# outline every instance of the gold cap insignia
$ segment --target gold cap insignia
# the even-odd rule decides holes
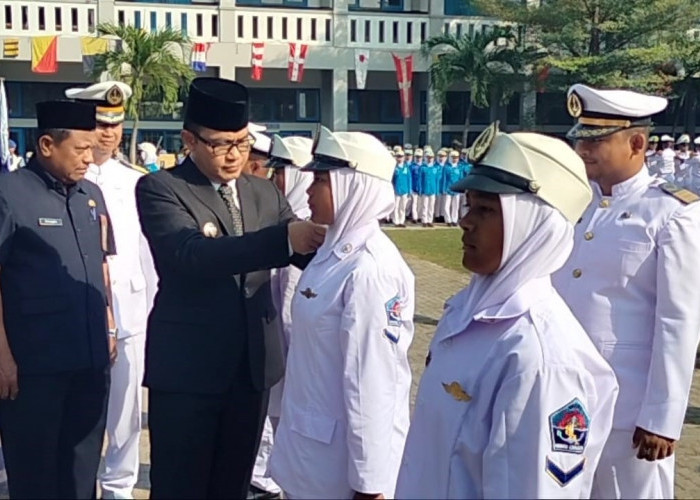
[[[569,113],[572,117],[576,118],[580,117],[583,111],[583,106],[581,101],[578,95],[573,91],[569,96],[567,100],[567,109]]]
[[[445,391],[452,396],[455,400],[463,402],[467,402],[471,401],[472,397],[464,390],[458,382],[454,381],[449,384],[443,382],[442,385]]]
[[[484,130],[477,138],[472,145],[468,157],[470,163],[474,164],[478,163],[484,157],[491,146],[499,128],[499,121],[496,121]]]
[[[115,85],[107,91],[106,100],[110,105],[114,106],[118,106],[123,104],[124,99],[124,95],[119,86]]]
[[[90,199],[88,202],[88,206],[92,208],[96,207],[97,205],[97,204],[94,199]]]
[[[202,232],[205,237],[210,237],[212,238],[217,236],[218,232],[216,225],[215,225],[211,222],[206,222],[202,228]]]

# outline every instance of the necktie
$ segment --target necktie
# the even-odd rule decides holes
[[[234,232],[233,236],[239,236],[243,235],[243,223],[241,211],[235,204],[233,190],[228,184],[222,184],[218,189],[218,193],[222,198],[232,218]]]

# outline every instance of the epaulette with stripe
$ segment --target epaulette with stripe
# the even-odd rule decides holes
[[[659,186],[662,191],[672,196],[680,201],[685,204],[689,204],[700,200],[700,196],[697,194],[689,190],[670,182],[663,183]]]
[[[120,164],[144,174],[148,174],[149,172],[146,168],[133,164],[124,160],[120,158],[116,158],[116,159]]]

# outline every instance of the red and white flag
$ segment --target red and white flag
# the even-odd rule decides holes
[[[412,84],[413,68],[413,56],[411,55],[404,58],[392,54],[397,74],[397,82],[400,94],[402,115],[404,118],[408,118],[412,116],[413,112]]]
[[[263,72],[263,64],[264,46],[264,42],[252,42],[251,69],[251,78],[256,81],[262,80]]]
[[[355,65],[356,87],[361,90],[365,89],[368,66],[369,56],[369,51],[365,49],[355,49]]]
[[[288,79],[293,82],[301,82],[303,78],[304,67],[308,46],[307,44],[291,43],[289,45],[288,74]]]
[[[197,72],[202,72],[206,71],[207,67],[206,60],[207,62],[207,53],[210,47],[211,43],[194,43],[192,47],[191,58],[191,64],[193,69]]]

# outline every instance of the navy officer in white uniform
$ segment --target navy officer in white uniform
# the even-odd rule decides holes
[[[622,90],[597,90],[577,83],[569,91],[568,110],[579,121],[568,133],[584,163],[593,189],[593,201],[576,227],[575,247],[568,262],[555,277],[554,284],[599,350],[615,370],[620,387],[612,431],[595,478],[593,493],[596,498],[674,498],[674,448],[680,436],[688,401],[700,331],[700,267],[696,265],[700,249],[700,204],[696,195],[660,178],[651,177],[644,165],[652,115],[665,110],[666,99]]]
[[[146,329],[148,316],[157,287],[157,277],[148,245],[142,233],[136,206],[135,189],[141,173],[131,166],[114,158],[114,153],[121,143],[126,101],[132,94],[131,88],[122,82],[106,81],[83,88],[73,88],[66,91],[67,97],[96,104],[97,139],[93,148],[93,160],[85,177],[99,186],[103,194],[112,220],[114,235],[119,254],[106,258],[110,269],[112,298],[117,329],[115,333],[118,357],[111,369],[111,382],[106,427],[108,442],[105,454],[105,470],[100,478],[103,498],[132,498],[132,491],[138,480],[139,464],[139,445],[142,422],[142,402]]]
[[[589,498],[594,472],[611,427],[613,406],[617,395],[616,377],[551,284],[551,274],[564,264],[573,246],[574,225],[592,197],[582,162],[568,145],[557,139],[533,133],[502,134],[494,123],[474,142],[470,155],[473,171],[450,189],[466,193],[470,211],[461,219],[464,267],[474,272],[470,285],[449,299],[431,344],[428,365],[421,380],[397,486],[396,498],[518,498]]]

